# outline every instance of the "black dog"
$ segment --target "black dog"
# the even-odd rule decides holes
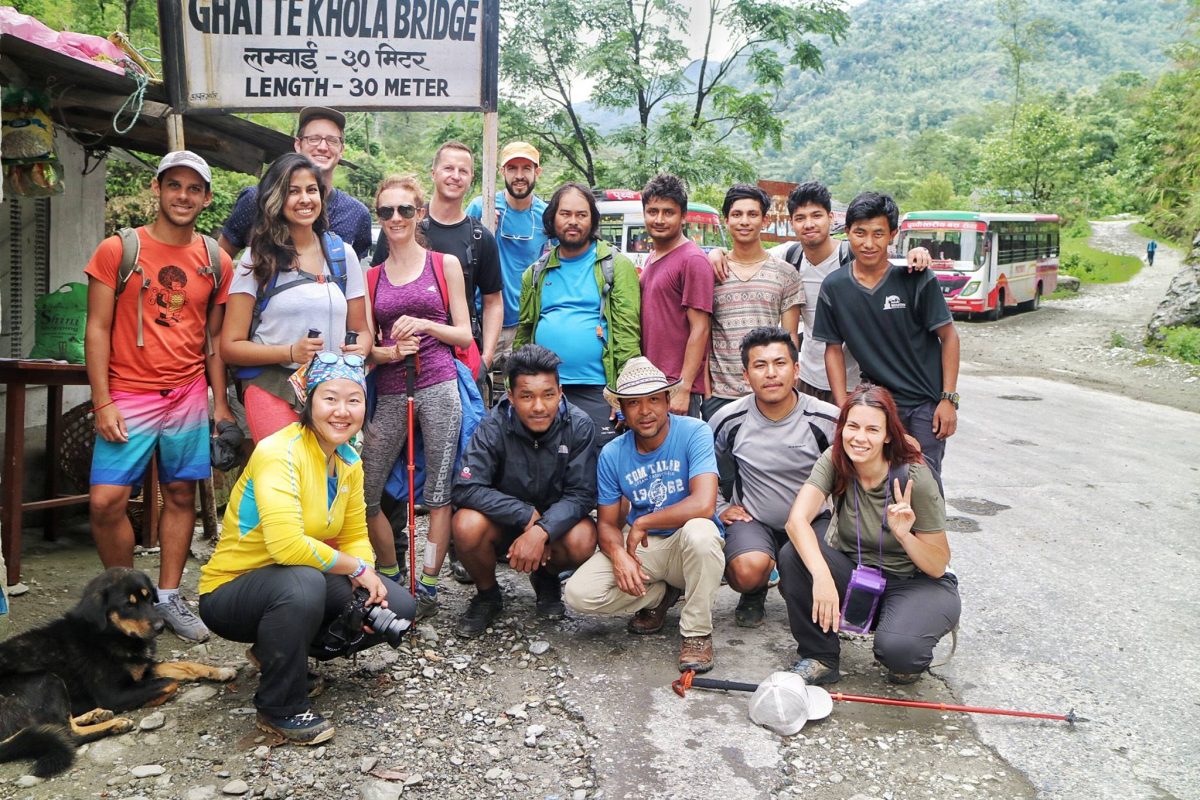
[[[114,713],[162,704],[176,692],[179,681],[198,680],[231,681],[237,670],[181,661],[160,663],[155,660],[155,638],[165,625],[154,605],[156,591],[146,574],[127,568],[111,568],[94,579],[85,587],[81,601],[60,619],[0,643],[0,761],[35,758],[34,774],[42,778],[63,771],[72,764],[76,745],[132,729],[135,723]]]

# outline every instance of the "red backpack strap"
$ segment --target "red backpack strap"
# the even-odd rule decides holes
[[[366,273],[366,283],[369,302],[372,307],[375,301],[382,265],[377,265],[368,269]]]
[[[447,320],[450,321],[450,303],[444,269],[444,257],[442,253],[434,252],[431,251],[430,254],[432,266],[435,278],[444,303],[447,314]]]

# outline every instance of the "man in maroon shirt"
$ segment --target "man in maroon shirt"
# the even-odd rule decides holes
[[[688,204],[687,190],[682,180],[674,175],[660,174],[649,181],[641,193],[646,228],[654,245],[641,276],[642,307],[641,332],[643,353],[673,381],[680,381],[670,394],[671,413],[700,417],[700,403],[705,393],[714,284],[712,270],[702,249],[683,234],[683,226]]]

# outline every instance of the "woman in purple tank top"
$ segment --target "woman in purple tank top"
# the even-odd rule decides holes
[[[373,418],[367,426],[362,456],[365,470],[364,487],[370,539],[375,551],[377,572],[394,579],[400,577],[392,528],[379,506],[387,478],[405,446],[407,434],[406,370],[415,362],[415,412],[424,440],[426,475],[422,500],[430,510],[427,543],[417,586],[417,620],[436,613],[437,578],[449,544],[451,519],[450,492],[461,421],[454,348],[470,346],[471,334],[461,264],[455,257],[427,251],[418,240],[418,225],[425,214],[423,192],[415,176],[385,178],[376,194],[376,212],[389,245],[389,258],[369,273],[367,281],[374,340],[370,359],[376,366],[377,401]],[[450,303],[443,298],[435,271],[440,262]]]

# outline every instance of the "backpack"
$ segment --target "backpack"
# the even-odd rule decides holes
[[[138,288],[138,306],[140,310],[145,290],[151,288],[151,283],[141,266],[137,263],[140,255],[140,239],[135,228],[125,227],[118,231],[122,249],[115,289],[114,305],[135,272],[140,274],[142,279]],[[222,283],[220,252],[216,241],[208,236],[201,234],[208,255],[209,265],[199,270],[199,274],[211,276],[214,282],[213,289],[209,298],[208,309],[211,310]],[[138,347],[144,347],[142,313],[137,316],[137,330],[136,343]],[[214,350],[206,321],[205,328],[206,355],[212,355]]]
[[[799,271],[801,267],[803,256],[803,250],[800,243],[794,243],[786,252],[785,259]],[[843,240],[839,245],[839,267],[845,267],[852,262],[853,257],[849,247],[848,242]]]
[[[454,346],[454,357],[469,369],[474,378],[478,380],[482,367],[482,359],[476,342],[472,339],[468,347]],[[447,314],[447,318],[451,320],[450,300],[444,270],[444,255],[429,250],[435,279]],[[383,265],[382,264],[369,268],[366,274],[366,281],[372,329],[374,326],[374,306],[377,289]],[[379,338],[379,330],[374,333]]]
[[[278,286],[279,271],[273,275],[267,285],[258,287],[247,339],[252,340],[259,325],[263,314],[271,298],[283,292],[308,282],[324,283],[324,276],[314,276],[302,270],[296,270],[300,279]],[[345,296],[347,285],[346,247],[343,240],[337,234],[326,230],[322,235],[322,248],[332,276],[332,280]],[[249,379],[260,375],[264,370],[263,365],[262,366],[240,367],[233,370],[235,377],[241,379]]]

